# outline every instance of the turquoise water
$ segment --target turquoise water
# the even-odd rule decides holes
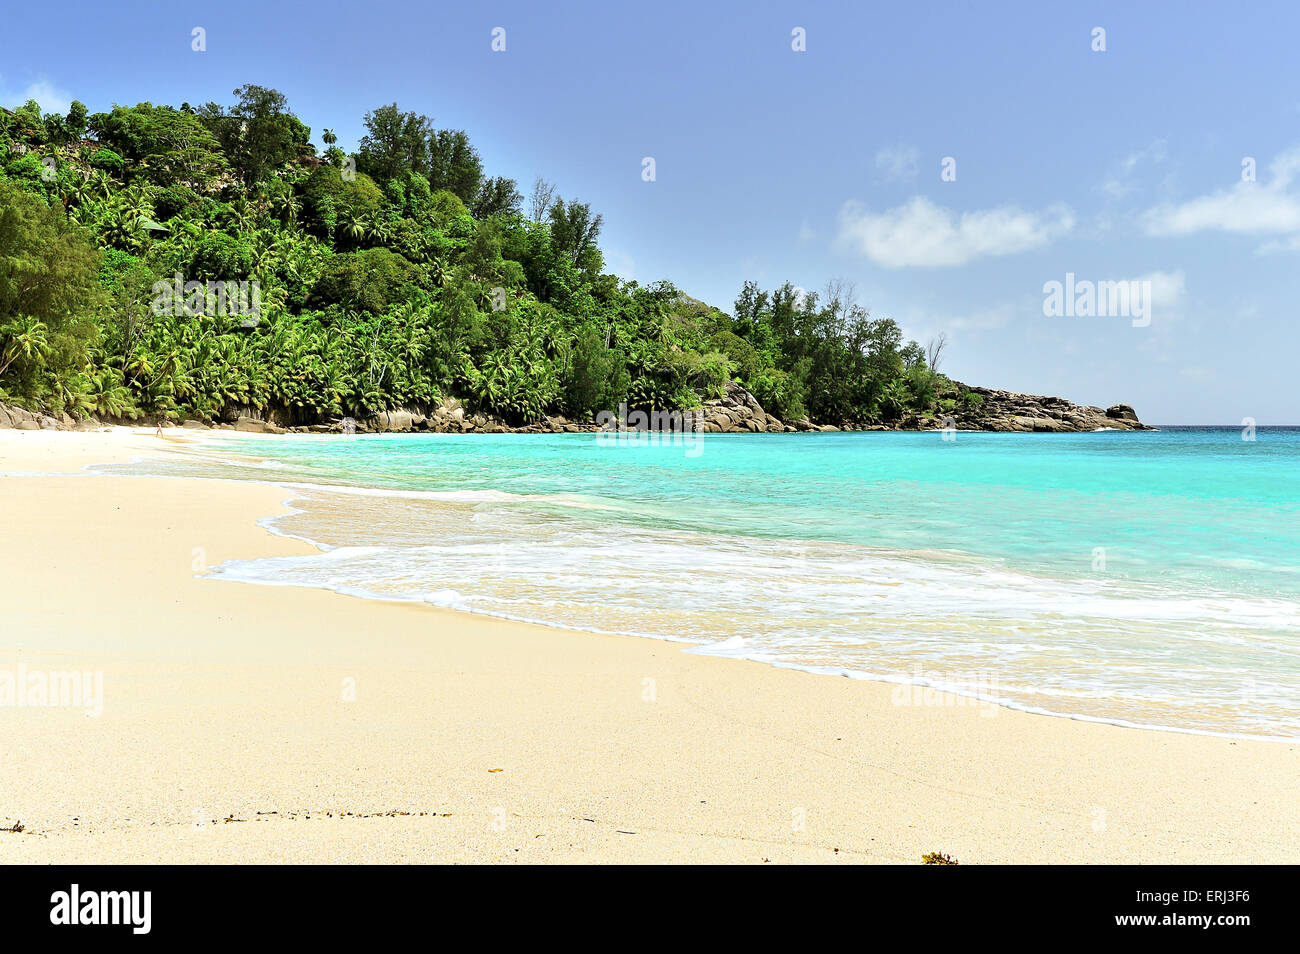
[[[688,435],[689,442],[620,443],[593,435],[431,435],[217,440],[173,467],[173,472],[270,480],[292,486],[298,513],[273,521],[276,530],[310,539],[328,549],[319,556],[227,564],[219,575],[252,582],[324,586],[361,595],[396,597],[546,623],[696,642],[697,650],[843,674],[938,686],[1036,711],[1200,731],[1300,739],[1300,430],[1262,428],[1251,442],[1227,428],[1055,435],[896,433]]]

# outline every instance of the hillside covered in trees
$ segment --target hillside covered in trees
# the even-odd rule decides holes
[[[233,104],[174,107],[142,103],[93,114],[77,101],[66,115],[43,114],[36,102],[0,114],[0,401],[35,409],[116,420],[214,418],[244,408],[299,425],[370,416],[384,409],[427,406],[449,395],[515,426],[555,413],[580,422],[605,409],[685,410],[722,395],[734,380],[776,417],[839,425],[888,423],[974,408],[981,398],[937,373],[937,355],[903,339],[894,320],[870,317],[843,284],[805,295],[789,283],[768,292],[746,282],[730,314],[691,299],[666,281],[644,286],[604,273],[598,212],[538,177],[527,197],[511,179],[488,176],[464,131],[437,128],[427,116],[388,104],[370,111],[357,153],[346,155],[328,128],[321,133],[322,151],[276,90],[249,85],[234,91]]]

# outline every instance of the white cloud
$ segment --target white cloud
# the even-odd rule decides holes
[[[837,242],[843,247],[859,252],[877,264],[890,268],[959,266],[982,257],[1007,255],[1042,246],[1074,229],[1074,216],[1068,208],[1058,205],[1040,213],[1030,212],[1011,206],[957,213],[938,206],[923,196],[916,196],[903,205],[881,213],[873,212],[860,202],[848,201],[841,210]]]
[[[1290,189],[1300,172],[1300,147],[1278,156],[1269,167],[1268,182],[1239,182],[1230,187],[1177,204],[1165,204],[1148,210],[1142,217],[1146,233],[1152,236],[1184,236],[1212,230],[1244,234],[1291,234],[1291,239],[1267,243],[1260,251],[1275,251],[1289,247],[1295,248],[1300,237],[1300,195]]]
[[[909,181],[918,177],[920,153],[917,147],[898,145],[880,149],[875,156],[876,168],[882,172],[885,181]]]
[[[1130,154],[1117,163],[1108,179],[1100,186],[1103,192],[1113,198],[1122,198],[1137,189],[1132,180],[1137,169],[1144,164],[1159,164],[1164,162],[1167,157],[1167,145],[1164,140],[1157,140],[1145,149]]]
[[[1150,307],[1152,315],[1164,319],[1182,317],[1186,291],[1185,276],[1182,270],[1171,272],[1155,271],[1139,277],[1137,281],[1151,283]]]
[[[1272,240],[1264,242],[1257,250],[1260,254],[1270,254],[1282,252],[1300,252],[1300,234],[1295,234],[1287,238],[1279,240]]]
[[[22,106],[29,100],[35,99],[40,105],[43,112],[64,114],[68,112],[72,98],[70,94],[56,87],[46,80],[40,80],[30,83],[22,90],[12,90],[2,82],[4,77],[0,77],[0,104],[12,109]]]

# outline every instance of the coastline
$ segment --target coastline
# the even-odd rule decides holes
[[[1064,398],[953,384],[978,401],[949,409],[949,413],[905,413],[891,424],[844,420],[815,422],[808,418],[783,419],[766,411],[752,393],[733,380],[718,395],[704,400],[697,409],[649,413],[620,404],[617,411],[601,411],[593,421],[571,421],[560,415],[543,415],[527,424],[512,424],[497,416],[468,409],[456,398],[448,397],[435,404],[391,408],[360,419],[349,416],[300,420],[283,410],[258,411],[248,408],[228,408],[212,420],[185,419],[183,427],[196,431],[214,429],[267,434],[435,433],[540,434],[665,431],[722,434],[834,432],[912,432],[1069,433],[1159,430],[1140,421],[1130,404],[1115,404],[1106,409],[1092,405],[1078,405]],[[78,424],[65,413],[60,420],[41,412],[0,404],[0,428],[79,430],[109,426],[175,426],[175,422],[164,417],[147,418],[132,425],[89,418]]]
[[[103,671],[103,714],[92,718],[73,708],[0,708],[0,725],[12,748],[1,796],[0,831],[0,860],[9,862],[302,861],[827,861],[916,863],[923,852],[942,851],[963,862],[1295,862],[1300,746],[1135,729],[983,706],[935,692],[933,706],[895,706],[889,683],[829,678],[767,664],[685,653],[681,644],[571,631],[406,603],[357,599],[324,590],[258,586],[213,586],[194,572],[197,549],[207,567],[235,558],[318,552],[306,542],[270,533],[257,521],[284,510],[285,490],[268,484],[177,478],[115,478],[78,472],[85,464],[130,460],[179,438],[119,428],[113,434],[0,431],[0,471],[68,476],[0,477],[0,520],[10,531],[0,562],[8,593],[0,666]],[[355,679],[355,702],[342,699],[347,679]]]
[[[543,619],[440,603],[418,596],[390,596],[370,590],[332,585],[274,581],[266,578],[252,579],[246,576],[225,576],[219,567],[208,579],[245,585],[319,589],[353,599],[424,606],[440,612],[471,615],[510,623],[605,637],[649,640],[679,647],[683,651],[729,660],[754,663],[822,677],[841,677],[889,686],[892,694],[907,693],[955,697],[955,701],[937,703],[1006,709],[1026,714],[1108,725],[1121,728],[1202,736],[1221,739],[1300,746],[1300,738],[1181,726],[1172,721],[1165,723],[1138,721],[1114,715],[1097,715],[1024,704],[982,691],[976,679],[971,687],[939,685],[916,678],[921,672],[908,677],[883,672],[793,663],[763,653],[748,655],[717,651],[726,644],[677,635],[668,635],[631,629],[621,630],[566,624]],[[279,528],[279,517],[311,513],[297,505],[307,502],[303,492],[320,491],[333,494],[396,497],[423,495],[426,491],[386,489],[382,491],[362,486],[284,482],[268,479],[259,482],[282,490],[279,513],[260,517],[256,523],[271,534],[305,544],[314,557],[336,548],[305,535]],[[222,477],[174,478],[167,479],[192,479],[231,482]],[[220,447],[220,439],[210,442],[209,446]]]

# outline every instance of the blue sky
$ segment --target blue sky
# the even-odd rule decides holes
[[[674,3],[337,3],[74,3],[8,8],[0,44],[0,101],[8,106],[34,95],[49,109],[79,98],[95,112],[116,103],[231,101],[233,88],[247,81],[280,89],[314,135],[332,126],[346,149],[356,146],[365,110],[393,101],[469,133],[490,173],[516,177],[525,193],[538,173],[605,215],[602,243],[611,270],[643,283],[667,277],[688,293],[728,309],[744,279],[819,289],[832,277],[854,282],[861,302],[922,341],[943,330],[951,339],[944,369],[959,380],[1101,404],[1131,402],[1145,420],[1160,423],[1300,423],[1296,317],[1300,275],[1300,73],[1293,68],[1300,7],[1293,3]],[[1079,281],[1149,280],[1151,323],[1138,327],[1128,317],[1046,317],[1043,286],[1070,273]],[[191,50],[193,27],[206,30],[206,52]],[[491,50],[493,27],[505,28],[506,51]],[[955,181],[939,177],[944,157],[955,159]],[[655,181],[642,181],[643,158],[655,159]],[[1257,164],[1256,182],[1242,181],[1245,158]],[[806,50],[791,49],[795,27],[804,30]],[[1105,29],[1105,51],[1093,50],[1095,27]]]

